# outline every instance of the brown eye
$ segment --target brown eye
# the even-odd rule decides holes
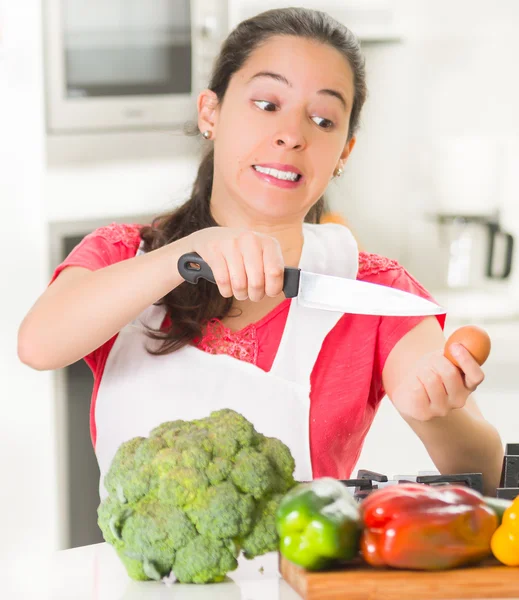
[[[256,100],[258,101],[254,101],[255,105],[259,107],[261,109],[267,112],[274,112],[277,108],[275,104],[271,102],[262,100]]]
[[[312,117],[312,118],[317,125],[324,129],[329,129],[333,127],[333,122],[327,119],[319,117]]]

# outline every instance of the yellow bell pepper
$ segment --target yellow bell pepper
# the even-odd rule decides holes
[[[519,566],[519,495],[505,511],[503,515],[502,523],[495,531],[491,539],[491,548],[494,555],[500,562],[508,566]]]

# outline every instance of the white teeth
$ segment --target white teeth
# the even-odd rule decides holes
[[[270,168],[266,168],[254,165],[254,169],[259,172],[264,173],[282,180],[296,181],[298,178],[298,174],[293,172],[285,171],[281,171],[274,169]]]

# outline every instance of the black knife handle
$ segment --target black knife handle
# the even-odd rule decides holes
[[[299,291],[300,272],[300,268],[285,267],[284,272],[284,276],[283,291],[287,299],[288,298],[292,298],[297,296]]]
[[[179,259],[177,265],[180,274],[188,283],[197,284],[200,278],[205,279],[212,283],[216,283],[212,270],[206,262],[202,259],[198,253],[194,252],[182,255]]]
[[[204,259],[202,259],[198,253],[193,252],[182,255],[179,259],[177,264],[180,275],[188,282],[194,284],[198,283],[199,279],[204,279],[212,283],[216,283],[212,270]],[[286,267],[284,270],[283,292],[287,298],[292,298],[298,295],[300,275],[300,269],[296,268]]]

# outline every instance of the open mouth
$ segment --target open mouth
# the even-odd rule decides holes
[[[257,165],[252,165],[255,172],[266,177],[274,179],[280,181],[280,182],[295,183],[299,182],[303,177],[301,174],[289,171],[281,170],[259,166]]]

